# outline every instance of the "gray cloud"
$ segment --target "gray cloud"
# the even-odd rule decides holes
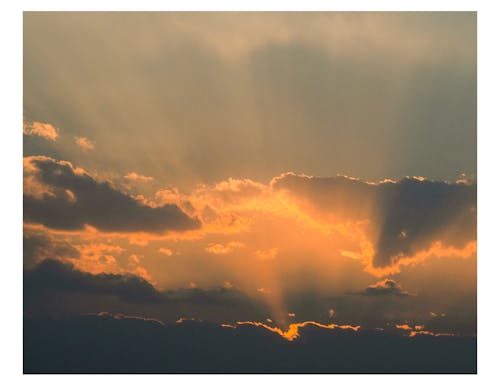
[[[28,157],[29,169],[27,173],[35,178],[37,182],[47,187],[51,192],[36,196],[24,194],[24,221],[40,223],[52,228],[61,229],[81,229],[86,223],[104,231],[120,231],[129,232],[138,231],[160,233],[171,230],[180,231],[199,228],[200,224],[198,220],[189,217],[175,205],[167,204],[160,207],[152,207],[144,205],[133,198],[117,190],[107,182],[99,182],[84,172],[78,171],[69,163],[55,160],[47,157]]]

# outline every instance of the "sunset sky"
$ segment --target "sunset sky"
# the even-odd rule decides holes
[[[301,323],[313,322],[325,327],[397,330],[404,335],[433,334],[476,335],[476,13],[446,13],[36,13],[24,13],[24,312],[31,315],[123,314],[173,323],[196,319],[236,328],[246,322],[290,338]]]

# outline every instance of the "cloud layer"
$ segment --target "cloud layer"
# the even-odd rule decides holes
[[[24,275],[24,295],[28,298],[47,291],[59,291],[63,293],[76,293],[80,292],[98,295],[107,295],[116,296],[124,301],[145,304],[159,302],[161,297],[157,290],[149,283],[140,277],[133,275],[99,274],[95,275],[74,269],[71,265],[62,263],[56,260],[46,259],[37,265],[34,269],[26,271]]]
[[[322,329],[313,325],[304,327],[301,331],[301,337],[293,341],[288,341],[271,331],[252,325],[241,325],[236,328],[226,328],[209,323],[191,322],[163,325],[153,320],[104,314],[52,319],[24,318],[24,372],[29,373],[49,372],[62,373],[295,373],[476,373],[476,341],[475,337],[421,336],[409,337],[401,335],[374,331],[357,331],[337,329]],[[77,351],[68,347],[78,347]]]
[[[200,224],[197,219],[193,219],[188,216],[175,205],[169,204],[157,207],[153,207],[145,205],[116,189],[109,182],[99,182],[81,169],[74,168],[69,162],[57,161],[51,158],[42,156],[25,157],[25,172],[24,221],[39,223],[51,228],[72,230],[82,229],[86,224],[103,231],[111,231],[132,232],[137,231],[161,233],[171,230],[181,231],[198,228]]]

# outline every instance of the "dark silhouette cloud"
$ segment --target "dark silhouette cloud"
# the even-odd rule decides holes
[[[405,296],[412,296],[407,292],[402,290],[401,286],[394,281],[395,280],[387,279],[370,286],[359,292],[353,293],[355,294],[367,296],[382,296],[386,295]]]
[[[103,231],[113,231],[132,232],[136,231],[160,233],[171,230],[181,231],[198,228],[200,224],[198,219],[190,218],[174,204],[167,204],[160,207],[153,207],[145,205],[116,189],[109,182],[99,182],[82,170],[74,168],[70,163],[63,161],[57,161],[48,157],[38,156],[25,158],[26,169],[24,173],[33,179],[25,181],[24,208],[24,221],[40,223],[46,226],[57,229],[81,229],[86,223]],[[26,194],[33,181],[43,187],[39,194]]]
[[[377,183],[370,183],[342,176],[326,178],[305,176],[288,173],[273,180],[272,185],[275,189],[285,189],[301,198],[303,198],[319,211],[331,213],[347,221],[367,219],[373,220],[379,234],[372,263],[374,267],[385,267],[397,262],[401,257],[410,255],[423,248],[429,247],[432,242],[439,240],[458,247],[476,239],[476,183],[434,181],[416,177],[412,178],[408,177],[398,181],[385,181]]]
[[[237,289],[220,287],[204,289],[198,288],[182,288],[174,290],[159,291],[148,281],[138,276],[131,274],[112,274],[106,273],[94,274],[78,270],[71,265],[54,259],[45,259],[32,268],[25,271],[24,276],[25,312],[31,313],[31,303],[37,303],[36,299],[50,291],[56,292],[56,295],[49,293],[50,298],[66,294],[85,293],[93,296],[93,302],[98,303],[97,297],[112,295],[117,296],[121,301],[138,304],[170,304],[204,306],[214,306],[221,305],[225,307],[246,307],[253,310],[257,307],[245,294]],[[40,310],[40,304],[35,307]]]
[[[29,315],[59,316],[108,311],[133,315],[148,315],[159,320],[173,322],[181,317],[205,320],[222,323],[234,323],[246,320],[264,321],[268,318],[273,318],[273,308],[236,288],[181,288],[161,291],[142,278],[128,274],[94,274],[78,271],[70,265],[54,260],[45,260],[24,273],[24,312]],[[285,309],[296,314],[296,321],[311,320],[323,323],[354,324],[369,328],[385,326],[387,322],[400,324],[410,320],[425,326],[435,332],[469,334],[475,334],[475,295],[463,296],[457,307],[443,307],[440,301],[424,295],[412,296],[393,280],[387,279],[363,289],[338,296],[331,296],[302,290],[284,294]],[[447,317],[434,318],[428,312],[434,309],[440,309]],[[328,316],[331,308],[335,309],[334,317]]]
[[[26,232],[25,229],[23,236],[23,259],[25,266],[32,266],[35,262],[40,261],[46,258],[65,258],[76,259],[80,258],[80,252],[75,247],[65,240],[57,239],[52,238],[50,235],[40,232]]]
[[[161,295],[149,282],[137,276],[128,274],[121,275],[117,274],[107,274],[103,273],[95,275],[77,270],[70,265],[56,260],[46,259],[41,262],[32,270],[25,271],[24,276],[24,293],[25,299],[38,295],[46,291],[54,291],[74,293],[79,292],[96,294],[97,295],[113,295],[127,302],[142,303],[157,303],[161,301]]]
[[[62,318],[24,318],[24,373],[269,373],[476,373],[476,337],[422,335],[409,337],[396,331],[392,333],[362,329],[358,331],[334,329],[330,330],[309,326],[303,327],[299,338],[291,342],[268,330],[250,325],[226,328],[214,324],[188,321],[175,324],[163,324],[151,319],[131,318],[104,314]]]

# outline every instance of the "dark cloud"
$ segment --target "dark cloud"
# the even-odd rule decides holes
[[[99,182],[83,171],[74,168],[70,163],[42,156],[38,157],[28,157],[25,161],[29,166],[26,172],[30,177],[34,177],[36,182],[47,188],[51,192],[37,195],[24,194],[24,221],[39,223],[55,229],[80,229],[88,224],[104,231],[117,231],[130,232],[139,231],[160,233],[171,230],[181,231],[198,228],[200,224],[198,220],[189,217],[174,204],[167,204],[160,207],[151,207],[143,204],[116,189],[109,182]],[[25,194],[28,190],[26,184],[33,182],[25,182]]]
[[[429,320],[425,321],[425,328],[438,333],[452,333],[458,331],[463,334],[472,335],[477,334],[477,297],[476,292],[472,294],[465,294],[461,296],[452,304],[447,307],[444,312],[439,313],[435,312],[429,312],[430,316]]]
[[[25,301],[29,298],[39,295],[47,291],[56,291],[64,293],[75,293],[80,292],[98,295],[114,295],[124,301],[136,303],[157,303],[161,301],[161,296],[157,290],[147,281],[137,276],[128,274],[107,274],[103,273],[95,275],[77,270],[70,265],[56,260],[46,259],[41,262],[32,270],[25,271],[24,276],[24,289]]]
[[[438,240],[460,247],[471,241],[476,239],[476,184],[436,181],[419,178],[405,178],[397,182],[389,181],[377,183],[369,183],[341,176],[328,178],[302,176],[289,173],[273,180],[273,187],[277,189],[287,189],[292,193],[307,200],[316,209],[337,215],[347,220],[373,219],[379,235],[375,245],[376,249],[372,264],[376,267],[386,267],[396,262],[403,256],[408,256]]]
[[[402,290],[402,288],[395,281],[390,279],[387,279],[370,286],[359,292],[355,293],[356,294],[367,296],[382,296],[386,295],[405,296],[411,296],[408,292]]]
[[[203,289],[199,288],[182,288],[174,290],[159,291],[150,283],[144,279],[132,274],[110,274],[104,273],[94,274],[78,270],[69,264],[52,259],[45,259],[37,264],[31,269],[26,270],[24,274],[25,306],[25,311],[30,313],[35,309],[42,309],[37,299],[41,299],[41,296],[48,295],[44,301],[51,304],[54,297],[71,296],[77,293],[90,295],[90,302],[94,304],[103,304],[103,298],[109,295],[115,295],[120,301],[142,305],[153,304],[174,306],[177,312],[182,312],[180,308],[187,306],[193,308],[208,306],[214,306],[243,308],[257,315],[262,315],[258,305],[242,292],[237,289],[220,287]],[[51,310],[56,313],[64,312],[69,308],[65,305]],[[78,304],[74,304],[73,310],[77,312],[84,312],[85,308],[83,303],[79,309]],[[119,302],[108,300],[108,306],[124,306]],[[161,315],[165,315],[161,310],[157,310]]]
[[[330,330],[309,326],[301,329],[299,338],[291,342],[268,330],[250,325],[226,328],[211,323],[191,322],[164,324],[141,318],[118,317],[105,313],[98,315],[92,315],[63,318],[24,318],[24,373],[277,373],[476,373],[476,337],[455,337],[417,336],[410,338],[401,334],[366,330],[355,331],[334,329]]]
[[[160,291],[143,279],[132,275],[94,274],[78,271],[70,265],[53,260],[46,260],[24,273],[24,312],[29,315],[62,316],[107,311],[132,315],[144,315],[164,321],[174,322],[181,317],[224,323],[253,320],[265,321],[268,317],[273,318],[273,310],[267,305],[235,288],[183,288]],[[284,294],[285,309],[296,314],[295,321],[314,320],[322,323],[353,324],[369,328],[385,327],[387,322],[424,324],[426,330],[442,333],[475,334],[475,294],[462,295],[457,305],[451,307],[436,298],[435,294],[411,296],[392,280],[388,279],[362,290],[339,296],[326,296],[302,290]],[[439,317],[432,316],[428,310],[439,310]],[[332,308],[336,311],[333,319],[327,312]]]
[[[76,259],[80,258],[80,252],[75,247],[65,240],[55,239],[45,233],[39,232],[27,232],[25,229],[23,236],[23,259],[25,266],[31,266],[36,262],[48,258],[65,258]]]

